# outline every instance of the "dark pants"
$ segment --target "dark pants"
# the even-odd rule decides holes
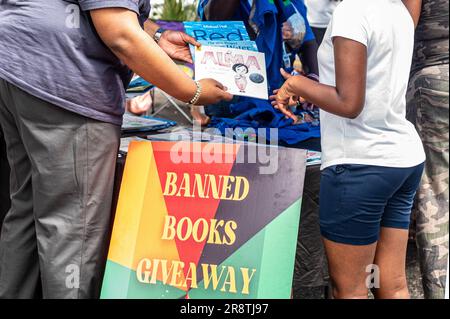
[[[1,235],[1,230],[4,218],[6,214],[10,207],[10,199],[9,184],[10,172],[6,154],[6,147],[2,131],[0,126],[0,233]]]
[[[319,46],[320,46],[323,40],[326,30],[326,28],[314,28],[313,26],[312,30],[315,36],[317,42]]]
[[[97,298],[99,294],[107,251],[115,166],[120,135],[120,127],[86,118],[58,107],[34,97],[0,79],[0,122],[6,141],[8,158],[11,168],[11,208],[5,218],[0,241],[0,298],[32,298],[41,283],[43,298]]]
[[[295,269],[293,281],[293,290],[295,299],[310,299],[323,298],[325,291],[324,287],[328,285],[329,280],[328,265],[320,230],[319,223],[319,204],[320,184],[321,176],[320,165],[306,167],[305,181],[305,185],[302,202],[301,214],[295,264]],[[314,288],[319,291],[314,292]]]

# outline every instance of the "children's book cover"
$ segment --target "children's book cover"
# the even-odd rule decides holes
[[[221,21],[219,22],[184,22],[185,32],[200,41],[250,41],[250,38],[245,27],[244,23],[241,21]]]
[[[207,22],[184,22],[185,33],[193,37],[203,45],[211,45],[213,41],[218,43],[212,46],[223,46],[242,49],[249,49],[242,47],[237,47],[238,43],[251,41],[243,21],[209,21]],[[190,45],[191,53],[195,60],[194,46]]]
[[[268,89],[265,60],[265,56],[263,53],[251,51],[228,48],[224,48],[207,46],[203,46],[195,50],[195,56],[196,60],[195,67],[195,79],[199,80],[207,78],[212,78],[222,83],[232,95],[251,97],[262,99],[268,99]]]

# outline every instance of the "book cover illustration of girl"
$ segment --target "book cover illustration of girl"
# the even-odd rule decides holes
[[[232,70],[236,73],[235,77],[235,81],[236,85],[240,91],[242,93],[246,93],[247,81],[247,74],[249,73],[249,69],[246,64],[238,63],[234,65],[233,64]]]

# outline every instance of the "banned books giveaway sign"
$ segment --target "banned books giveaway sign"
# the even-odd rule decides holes
[[[183,142],[145,142],[132,142],[129,150],[116,214],[101,295],[102,298],[145,298],[198,299],[290,298],[297,240],[306,160],[304,151],[300,150],[269,147],[258,148],[243,144],[222,144]]]

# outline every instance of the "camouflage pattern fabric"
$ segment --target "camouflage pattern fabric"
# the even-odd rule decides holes
[[[449,0],[423,0],[421,16],[415,35],[415,47],[412,68],[413,73],[427,67],[444,64],[449,64]]]
[[[424,175],[416,197],[416,204],[413,213],[416,220],[416,239],[420,264],[422,273],[425,298],[444,298],[446,281],[447,269],[449,234],[449,104],[449,64],[442,64],[425,68],[415,73],[411,79],[407,97],[408,101],[408,118],[415,124],[423,142],[427,157]]]

